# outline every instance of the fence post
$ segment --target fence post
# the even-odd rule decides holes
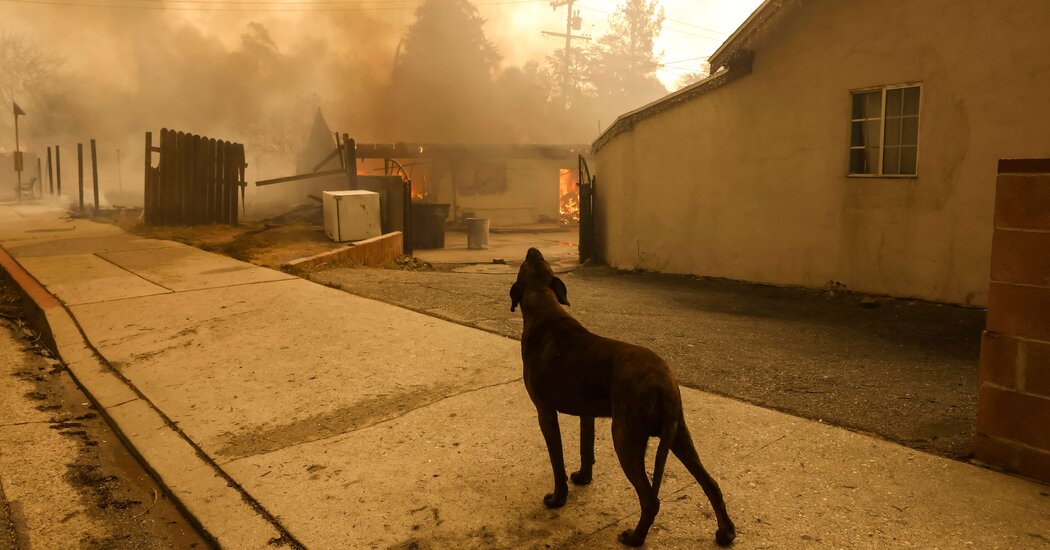
[[[345,160],[344,165],[350,191],[358,189],[356,153],[356,142],[348,136],[350,135],[344,132],[342,139],[344,150],[344,156]]]
[[[145,134],[144,167],[144,210],[143,214],[145,223],[148,225],[153,225],[153,210],[151,202],[153,195],[153,178],[151,173],[152,167],[152,132],[147,131]]]
[[[97,165],[96,144],[96,140],[91,138],[90,143],[92,167],[93,187],[93,192],[94,204],[93,215],[97,216],[100,210],[99,195],[99,189]]]
[[[61,196],[62,192],[61,187],[61,173],[60,150],[60,145],[56,145],[55,148],[56,175],[56,190],[58,195]]]
[[[54,195],[53,163],[52,165],[52,151],[50,145],[47,148],[47,166],[49,186],[49,195]]]
[[[83,169],[83,148],[82,143],[78,143],[77,146],[78,168],[78,178],[79,200],[79,210],[82,212],[84,208]]]

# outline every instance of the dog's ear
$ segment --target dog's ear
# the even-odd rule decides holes
[[[515,311],[522,298],[522,292],[520,282],[515,282],[510,289],[511,307],[511,312]]]
[[[556,276],[551,279],[550,288],[554,293],[559,303],[566,306],[570,306],[567,296],[567,290],[565,284]]]

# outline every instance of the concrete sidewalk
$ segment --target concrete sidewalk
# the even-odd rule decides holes
[[[154,472],[209,534],[226,548],[261,548],[278,544],[316,548],[617,548],[616,534],[637,520],[637,501],[614,456],[606,422],[599,421],[594,484],[571,489],[567,506],[547,511],[540,500],[552,485],[544,445],[521,380],[518,342],[450,323],[172,242],[141,239],[107,225],[67,219],[61,211],[41,206],[0,205],[0,244],[18,263],[4,266],[37,302],[69,369]],[[737,548],[853,547],[860,548],[1050,548],[1050,487],[901,447],[873,438],[684,388],[683,398],[701,456],[722,487],[738,529]],[[714,547],[714,520],[702,492],[677,461],[670,459],[662,493],[663,506],[646,545],[650,548]],[[570,469],[577,465],[577,425],[566,417],[561,425]],[[38,282],[62,304],[32,287]]]

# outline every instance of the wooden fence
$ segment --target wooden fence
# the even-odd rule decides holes
[[[146,223],[152,225],[169,225],[216,223],[238,224],[238,190],[242,193],[245,186],[244,172],[246,165],[243,145],[162,128],[158,147],[154,146],[151,131],[145,134],[145,182],[144,215]],[[152,165],[152,153],[160,153],[156,169]]]

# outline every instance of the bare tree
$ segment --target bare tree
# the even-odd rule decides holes
[[[0,30],[0,99],[5,113],[10,110],[12,102],[18,101],[22,107],[31,113],[35,112],[35,108],[47,102],[47,91],[50,84],[57,84],[61,60],[44,52],[22,36],[6,30]],[[0,117],[0,124],[6,129],[14,124],[9,117]]]

